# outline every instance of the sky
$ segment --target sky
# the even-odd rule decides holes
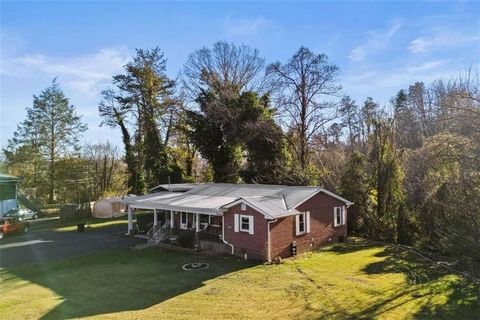
[[[326,53],[331,63],[338,65],[341,71],[339,79],[344,92],[360,102],[370,97],[385,105],[397,91],[417,81],[429,83],[436,79],[455,77],[470,67],[477,72],[480,61],[480,1],[470,2],[465,1],[391,2],[382,1],[328,2],[155,2],[99,1],[81,2],[8,2],[0,1],[0,148],[4,146],[26,114],[25,108],[32,105],[33,95],[38,95],[56,76],[62,88],[89,127],[81,143],[110,142],[121,147],[120,131],[99,126],[101,121],[97,109],[101,91],[109,85],[112,76],[122,72],[122,67],[133,55],[136,48],[148,49],[159,45],[168,59],[167,72],[170,77],[177,77],[189,54],[195,50],[222,40],[256,47],[268,63],[278,61],[285,62],[301,46],[306,46],[316,53]]]

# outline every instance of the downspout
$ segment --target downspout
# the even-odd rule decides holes
[[[224,219],[224,215],[222,213],[222,239],[223,243],[224,243],[228,245],[231,247],[231,255],[234,255],[234,246],[225,240],[225,235],[224,231],[225,227]]]
[[[271,253],[270,246],[271,248],[270,233],[270,224],[273,223],[277,222],[277,219],[275,219],[267,222],[267,237],[268,241],[267,246],[267,261],[270,262],[271,262]]]

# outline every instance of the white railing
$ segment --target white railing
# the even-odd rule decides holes
[[[163,226],[155,225],[147,232],[148,242],[149,243],[157,244],[168,236],[168,232],[170,228],[170,224],[171,223],[167,222],[162,225]]]
[[[158,225],[153,225],[151,229],[149,230],[148,231],[146,235],[148,240],[150,240],[153,236],[153,235],[157,233],[160,228],[160,226]]]

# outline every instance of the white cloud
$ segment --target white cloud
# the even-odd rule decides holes
[[[454,32],[443,30],[445,31],[438,32],[432,35],[419,37],[413,40],[409,44],[408,49],[410,52],[415,54],[422,53],[438,48],[452,47],[466,44],[480,40],[480,35],[470,35]]]
[[[224,22],[226,31],[228,35],[233,36],[246,36],[253,35],[268,28],[273,25],[272,21],[260,16],[253,18],[243,18],[245,19],[237,18],[233,18],[232,15],[228,15]]]
[[[349,59],[353,61],[360,61],[364,59],[366,54],[365,49],[363,46],[360,46],[355,48],[350,52]]]
[[[372,96],[379,100],[382,104],[388,104],[389,99],[399,90],[419,81],[425,82],[427,84],[435,80],[451,78],[458,75],[459,69],[455,64],[453,60],[433,60],[422,62],[405,62],[405,65],[397,65],[385,66],[373,64],[349,70],[346,70],[344,79],[342,79],[342,85],[346,93],[350,94],[358,100],[361,101],[368,96]]]
[[[348,56],[351,61],[357,62],[366,59],[364,58],[372,52],[380,50],[387,48],[388,45],[391,38],[399,31],[402,26],[402,22],[396,20],[391,23],[389,28],[385,30],[372,30],[367,33],[367,41],[351,50],[349,56]]]
[[[444,65],[448,62],[445,60],[433,60],[435,61],[430,61],[424,62],[418,65],[410,66],[408,69],[409,72],[412,73],[424,71],[427,71]]]
[[[59,76],[66,85],[84,94],[92,96],[96,95],[104,84],[111,79],[112,75],[119,73],[127,61],[129,56],[128,51],[124,48],[103,48],[94,53],[73,57],[52,57],[40,54],[28,54],[21,56],[13,56],[2,59],[0,69],[2,74],[11,77],[29,77],[37,74],[46,75],[50,77]]]

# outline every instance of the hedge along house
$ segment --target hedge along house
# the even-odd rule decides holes
[[[4,216],[7,213],[18,208],[17,197],[18,191],[18,187],[17,185],[21,178],[6,174],[0,173],[0,217]]]
[[[185,192],[163,192],[127,198],[123,200],[128,206],[128,233],[132,234],[134,214],[138,210],[152,210],[154,215],[154,225],[147,235],[149,242],[159,243],[170,236],[191,229],[198,234],[201,249],[208,248],[250,258],[269,261],[279,257],[285,258],[291,256],[296,252],[301,252],[316,248],[330,242],[343,241],[347,234],[347,208],[354,203],[320,187],[247,184],[231,184],[216,183],[198,185]]]

